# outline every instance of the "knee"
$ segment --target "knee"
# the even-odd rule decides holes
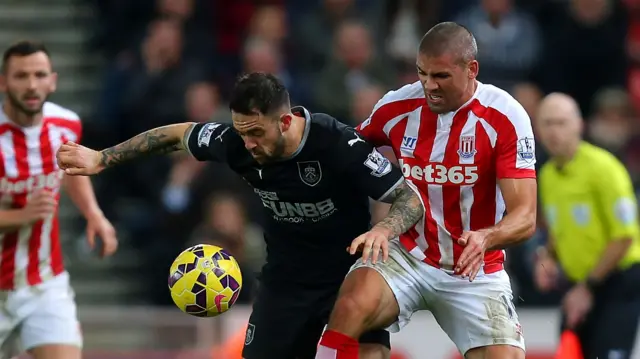
[[[355,291],[349,291],[351,292],[346,292],[340,295],[334,306],[334,312],[341,317],[348,317],[354,320],[359,319],[365,322],[369,317],[373,316],[377,308],[377,302],[376,298],[368,297],[361,292]]]
[[[381,296],[375,289],[370,287],[375,283],[364,277],[369,276],[368,269],[364,270],[358,270],[352,273],[345,281],[343,285],[339,296],[334,306],[334,312],[338,316],[357,320],[366,321],[374,316],[380,304]]]

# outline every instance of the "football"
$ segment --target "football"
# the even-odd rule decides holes
[[[171,296],[177,307],[187,314],[200,317],[214,317],[227,311],[236,302],[242,287],[242,277],[240,268],[234,257],[222,248],[212,245],[200,244],[187,249],[178,255],[171,266],[169,275],[168,284]]]

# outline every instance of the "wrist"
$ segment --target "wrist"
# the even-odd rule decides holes
[[[91,208],[93,209],[86,210],[83,214],[86,220],[88,221],[92,220],[96,220],[105,218],[104,213],[98,208]]]
[[[477,231],[485,235],[484,236],[483,247],[485,250],[489,250],[495,247],[496,239],[497,238],[496,234],[496,230],[492,227],[489,228],[484,229]]]
[[[599,281],[592,277],[588,277],[582,284],[592,293],[593,293],[599,288],[601,283]]]
[[[372,230],[380,233],[383,235],[389,240],[395,236],[392,229],[387,227],[382,223],[377,223],[372,229]]]

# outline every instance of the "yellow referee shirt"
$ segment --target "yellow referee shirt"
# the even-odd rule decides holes
[[[640,261],[640,229],[637,216],[637,204],[629,174],[624,166],[611,153],[583,141],[572,160],[560,168],[552,160],[545,164],[539,173],[539,190],[544,212],[554,243],[559,262],[569,279],[576,281],[584,280],[599,261],[607,245],[611,241],[632,238],[633,242],[628,252],[619,265],[620,270]]]

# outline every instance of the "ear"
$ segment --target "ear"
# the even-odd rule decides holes
[[[468,75],[469,79],[474,79],[477,77],[479,70],[479,64],[477,60],[473,60],[469,62],[468,69]]]
[[[51,74],[51,82],[50,87],[49,89],[51,93],[55,92],[57,88],[57,87],[58,74],[55,72],[52,73]]]
[[[292,122],[293,116],[293,115],[289,113],[288,113],[281,115],[280,120],[281,132],[286,132],[290,127]]]

